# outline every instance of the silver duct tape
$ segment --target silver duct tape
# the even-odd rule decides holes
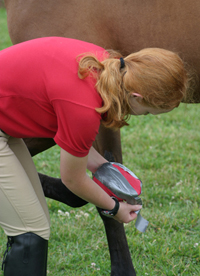
[[[146,230],[149,223],[149,222],[140,215],[140,213],[138,213],[137,218],[135,225],[136,229],[139,230],[139,231],[144,233]]]
[[[139,204],[141,203],[137,203],[137,200],[141,201],[140,200],[136,191],[129,183],[126,179],[119,171],[117,168],[113,167],[111,163],[104,163],[101,167],[100,166],[96,172],[95,171],[94,177],[96,178],[102,183],[117,196],[125,200],[129,203],[133,205]],[[118,166],[118,163],[114,163],[117,164]]]
[[[131,171],[120,163],[116,163],[112,162],[114,163],[105,163],[95,172],[94,177],[97,179],[110,190],[118,197],[121,198],[131,205],[142,205],[142,201],[135,189],[131,186],[124,176],[120,173],[118,169],[112,166],[112,164],[115,164],[123,169],[123,170],[128,172],[129,174],[138,179],[138,177]],[[135,225],[135,226],[139,231],[144,232],[145,232],[149,222],[143,218],[140,214],[140,210],[135,212],[137,215],[137,219]],[[140,180],[140,184],[142,188],[142,183]]]

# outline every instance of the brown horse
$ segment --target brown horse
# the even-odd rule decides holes
[[[199,29],[200,25],[200,2],[197,0],[189,1],[191,0],[155,0],[151,1],[129,0],[115,0],[111,1],[103,0],[99,1],[89,0],[60,0],[56,1],[50,0],[5,0],[8,18],[8,28],[11,39],[14,44],[27,40],[39,37],[48,36],[61,36],[74,38],[94,43],[107,49],[112,48],[121,52],[126,55],[146,47],[158,47],[167,49],[178,52],[185,61],[195,70],[197,75],[200,76],[200,55],[199,51],[200,43]],[[136,275],[134,270],[128,248],[123,226],[115,221],[104,217],[103,220],[106,230],[111,258],[111,275]],[[95,142],[96,149],[102,154],[111,153],[108,159],[114,157],[115,161],[122,162],[120,136],[120,132],[112,132],[101,127],[100,132]],[[44,191],[46,196],[63,202],[72,206],[71,196],[73,196],[62,184],[59,179],[53,179],[43,175],[40,175]],[[54,145],[53,140],[45,139],[32,139],[26,140],[30,152],[34,155]],[[200,102],[200,87],[197,83],[195,90],[195,102]],[[86,203],[74,195],[73,200],[75,204],[73,207],[80,206]]]

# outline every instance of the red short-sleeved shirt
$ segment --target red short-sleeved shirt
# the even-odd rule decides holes
[[[77,56],[83,53],[93,53],[103,58],[105,50],[102,48],[92,44],[72,39],[55,37],[41,38],[22,43],[8,48],[0,52],[0,128],[10,136],[22,138],[33,137],[44,137],[53,138],[58,145],[71,154],[79,157],[86,156],[98,132],[101,116],[94,109],[102,106],[102,99],[94,87],[95,83],[90,76],[84,80],[78,79],[78,63],[76,60]]]

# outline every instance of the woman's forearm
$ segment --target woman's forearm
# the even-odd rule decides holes
[[[96,206],[101,208],[110,210],[114,208],[115,204],[114,200],[101,188],[86,174],[85,177],[83,177],[78,181],[76,183],[73,181],[66,182],[64,183],[67,187],[70,190],[75,194],[81,198],[95,205]]]
[[[100,155],[94,148],[95,147],[91,147],[90,151],[89,152],[87,165],[87,169],[93,173],[95,173],[95,172],[98,168],[100,166],[104,163],[108,162],[105,158]]]

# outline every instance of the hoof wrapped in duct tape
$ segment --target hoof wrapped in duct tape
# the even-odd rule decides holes
[[[142,184],[141,180],[131,171],[123,165],[119,163],[112,162],[108,162],[99,167],[93,175],[93,180],[109,195],[121,201],[125,201],[130,204],[135,205],[142,205],[142,201],[139,195],[141,194]],[[149,222],[143,218],[140,214],[140,210],[136,211],[137,215],[137,218],[135,226],[140,232],[145,232]]]

